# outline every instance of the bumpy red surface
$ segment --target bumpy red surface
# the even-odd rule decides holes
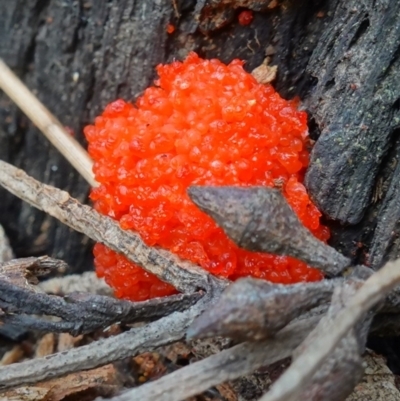
[[[254,16],[253,17],[253,12],[249,10],[243,10],[238,16],[238,18],[239,24],[245,26],[250,24],[253,20]]]
[[[158,245],[194,262],[214,274],[232,279],[248,275],[280,283],[320,280],[321,273],[292,258],[249,252],[238,248],[211,219],[192,203],[185,192],[189,185],[229,185],[248,186],[255,185],[278,186],[303,223],[320,239],[325,240],[329,237],[328,229],[320,224],[320,213],[310,200],[302,183],[304,170],[308,162],[306,113],[297,110],[296,105],[281,98],[270,85],[259,85],[243,68],[243,62],[234,59],[228,66],[217,60],[203,60],[192,52],[185,61],[157,67],[159,78],[134,105],[121,100],[109,104],[102,115],[96,118],[95,124],[84,128],[89,145],[89,153],[95,162],[94,171],[100,186],[92,190],[91,197],[98,211],[120,221],[122,228],[136,230],[148,245]],[[173,293],[174,289],[102,245],[96,245],[94,250],[97,273],[115,289],[116,296],[133,300],[141,300]]]

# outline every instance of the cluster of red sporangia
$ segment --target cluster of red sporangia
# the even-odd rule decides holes
[[[94,124],[84,128],[89,145],[89,153],[95,162],[94,173],[100,186],[92,190],[91,197],[98,211],[119,221],[122,228],[136,230],[148,245],[156,245],[170,250],[184,259],[190,260],[213,274],[231,279],[247,276],[261,278],[278,283],[290,283],[319,280],[323,277],[320,272],[293,258],[251,252],[238,248],[212,220],[192,203],[185,190],[191,185],[279,186],[287,200],[305,226],[317,237],[325,241],[329,236],[328,229],[320,224],[320,213],[310,199],[302,183],[305,169],[308,163],[306,113],[298,110],[295,103],[282,99],[272,86],[259,84],[254,77],[243,69],[243,62],[235,59],[228,66],[217,60],[204,60],[191,52],[186,60],[156,67],[159,77],[133,105],[120,99],[108,105],[101,116],[96,118]],[[94,250],[97,273],[113,287],[117,297],[135,300],[142,300],[174,293],[175,289],[103,245],[97,244]]]

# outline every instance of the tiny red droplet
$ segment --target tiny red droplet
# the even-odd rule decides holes
[[[254,16],[252,11],[248,10],[245,10],[240,13],[238,17],[239,23],[240,25],[245,26],[249,25],[253,20]]]
[[[175,26],[172,24],[168,24],[166,30],[168,34],[172,34],[175,30]]]

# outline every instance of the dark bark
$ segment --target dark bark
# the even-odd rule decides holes
[[[400,143],[397,139],[399,84],[395,77],[399,68],[398,49],[400,41],[399,4],[396,0],[363,1],[325,0],[282,1],[271,9],[268,1],[209,1],[177,0],[179,19],[172,1],[108,1],[38,0],[30,2],[0,0],[0,55],[64,124],[72,128],[83,144],[82,129],[110,100],[120,97],[134,100],[155,77],[154,67],[159,63],[183,58],[191,49],[206,57],[217,57],[226,62],[236,57],[246,60],[246,69],[250,70],[259,65],[267,54],[279,68],[275,86],[284,97],[300,96],[309,110],[311,135],[319,139],[314,149],[307,181],[313,199],[328,216],[343,223],[331,222],[333,233],[332,244],[354,260],[370,263],[374,267],[379,267],[385,259],[399,256],[399,228],[397,222],[399,216],[398,163]],[[67,190],[81,201],[87,197],[88,187],[62,157],[37,131],[5,96],[0,95],[0,158],[21,167],[40,180]],[[0,195],[0,223],[4,225],[18,256],[45,254],[64,259],[77,270],[86,269],[91,264],[90,245],[85,238],[1,190]],[[243,7],[255,9],[255,18],[251,25],[244,27],[238,24],[237,15]],[[165,30],[168,22],[174,23],[177,29],[171,36]]]
[[[0,0],[0,56],[24,81],[65,125],[72,128],[77,138],[83,143],[82,127],[94,118],[108,102],[118,97],[133,99],[153,80],[155,64],[165,61],[167,52],[167,34],[164,28],[172,15],[172,3],[167,2],[119,1],[70,1],[52,0],[18,1],[12,2]],[[0,96],[0,159],[7,160],[19,166],[40,180],[66,190],[79,199],[84,200],[88,193],[88,186],[49,143],[37,131],[5,96]],[[18,255],[52,254],[67,261],[77,270],[87,269],[91,264],[91,247],[86,238],[46,215],[17,200],[12,195],[0,190],[0,221],[4,226]]]

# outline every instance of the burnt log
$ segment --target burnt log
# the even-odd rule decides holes
[[[299,96],[309,113],[311,137],[316,140],[306,182],[313,199],[327,216],[333,233],[332,244],[355,262],[369,263],[377,269],[386,259],[399,257],[399,204],[398,163],[400,144],[398,139],[400,83],[396,77],[399,69],[400,5],[396,0],[305,0],[297,1],[241,0],[223,1],[219,0],[133,1],[37,0],[30,2],[0,0],[0,56],[66,126],[70,127],[79,141],[84,144],[82,128],[96,116],[108,102],[119,97],[134,101],[154,78],[156,64],[184,58],[191,49],[208,58],[217,57],[226,62],[238,57],[246,61],[245,68],[250,71],[262,63],[267,55],[279,69],[274,85],[284,98]],[[0,94],[0,158],[22,168],[39,180],[66,190],[82,201],[87,198],[89,187],[4,94]],[[50,217],[15,199],[12,195],[0,190],[0,223],[4,226],[18,256],[48,254],[65,260],[78,272],[91,266],[91,243]],[[237,16],[245,7],[254,10],[254,21],[248,26],[240,26]],[[177,27],[171,35],[166,32],[168,22]]]

